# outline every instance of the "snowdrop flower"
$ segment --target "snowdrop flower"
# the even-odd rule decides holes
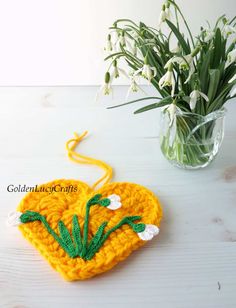
[[[166,63],[165,68],[167,68],[168,67],[170,63],[176,63],[178,64],[180,69],[184,71],[189,70],[189,75],[186,81],[185,80],[185,84],[189,81],[191,77],[195,70],[193,59],[193,58],[192,54],[187,55],[182,57],[176,57],[176,56],[172,58]]]
[[[119,198],[121,197],[115,194],[113,194],[109,196],[106,198],[110,200],[110,204],[106,207],[109,209],[114,210],[119,209],[122,205],[120,201],[121,199]]]
[[[234,33],[236,33],[236,31],[235,27],[231,26],[227,24],[225,24],[222,31],[223,35],[227,37],[228,36]]]
[[[236,49],[232,50],[232,51],[228,53],[227,60],[225,66],[226,68],[232,64],[232,63],[236,62]]]
[[[188,83],[191,78],[191,77],[195,71],[194,62],[194,57],[199,53],[200,49],[200,47],[198,46],[191,52],[193,53],[180,57],[173,57],[166,63],[165,68],[169,68],[167,67],[172,63],[176,63],[178,64],[180,69],[184,71],[189,70],[189,74],[187,79],[184,84]]]
[[[120,77],[120,75],[124,75],[126,78],[130,78],[129,77],[126,72],[122,69],[118,67],[117,62],[117,60],[114,60],[113,65],[114,69],[112,75],[111,74],[111,79]]]
[[[168,1],[165,5],[165,9],[166,19],[170,20],[171,18],[170,4]]]
[[[12,212],[8,214],[7,225],[10,226],[17,226],[23,223],[21,221],[20,219],[20,216],[23,214],[20,212]]]
[[[207,102],[209,101],[208,97],[204,93],[199,91],[200,90],[195,90],[191,92],[190,95],[190,104],[189,102],[191,110],[194,110],[197,102],[200,97],[204,97],[202,98]]]
[[[160,29],[162,24],[167,20],[165,19],[169,19],[168,18],[166,11],[166,6],[165,3],[162,7],[162,8],[159,18],[158,29]]]
[[[155,67],[151,67],[147,62],[147,60],[145,56],[144,63],[143,67],[137,70],[134,74],[134,75],[138,75],[141,71],[141,75],[145,78],[150,82],[151,82],[151,79],[155,77],[157,73],[157,69]]]
[[[118,41],[119,45],[121,45],[123,47],[127,46],[126,45],[125,31],[123,31],[119,34]]]
[[[106,72],[105,77],[104,83],[100,88],[96,95],[96,99],[95,100],[97,101],[99,97],[100,94],[107,95],[112,94],[113,92],[113,90],[111,84],[111,77],[109,72]]]
[[[138,92],[139,90],[143,92],[146,96],[146,92],[138,85],[138,79],[137,81],[138,76],[132,75],[131,74],[130,81],[131,81],[130,86],[128,89],[126,97],[126,101],[127,100],[131,92]]]
[[[171,94],[172,98],[174,96],[175,88],[175,80],[173,70],[173,65],[171,62],[168,67],[168,69],[165,75],[161,78],[159,82],[159,86],[161,89],[167,86],[171,87],[172,89]]]
[[[146,224],[145,227],[144,231],[140,232],[137,233],[140,239],[144,240],[142,241],[147,241],[152,239],[153,237],[159,233],[159,228],[155,225],[150,224]]]
[[[208,42],[214,37],[215,33],[215,32],[210,29],[206,29],[208,30],[205,30],[204,41],[207,42]]]
[[[112,51],[113,51],[113,45],[111,39],[111,34],[108,34],[107,38],[106,47],[105,46],[104,50],[109,53]]]

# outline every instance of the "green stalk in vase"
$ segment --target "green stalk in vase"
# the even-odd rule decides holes
[[[109,108],[114,108],[144,101],[154,101],[134,111],[135,114],[163,107],[169,116],[164,118],[168,123],[171,134],[166,131],[161,146],[162,151],[167,158],[181,164],[195,168],[199,165],[205,165],[215,154],[221,143],[223,136],[223,129],[224,107],[226,102],[236,97],[236,18],[227,19],[225,15],[221,16],[212,28],[208,22],[207,27],[202,27],[198,35],[192,33],[187,21],[176,1],[168,0],[163,3],[156,29],[141,22],[137,23],[128,19],[118,19],[109,30],[105,60],[110,62],[106,74],[105,83],[101,89],[108,96],[112,91],[112,85],[115,79],[123,75],[130,80],[130,86],[128,90],[128,97],[133,92],[143,92],[140,83],[140,79],[145,79],[157,90],[157,95],[152,97],[144,96],[140,98],[131,100]],[[173,142],[171,149],[167,146]],[[208,120],[210,114],[213,120]],[[181,23],[185,28],[181,30]],[[127,70],[123,70],[124,64]],[[172,132],[176,134],[175,139]]]

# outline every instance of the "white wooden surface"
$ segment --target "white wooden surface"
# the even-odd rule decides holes
[[[225,139],[218,157],[210,167],[200,171],[185,171],[174,168],[162,157],[158,142],[158,111],[151,112],[134,117],[131,112],[143,103],[120,109],[107,110],[104,106],[122,102],[126,88],[117,88],[115,92],[116,98],[113,102],[109,99],[94,102],[95,87],[67,87],[65,88],[0,88],[0,168],[1,172],[0,183],[1,202],[0,231],[0,307],[115,307],[150,307],[199,308],[236,307],[236,128],[235,114],[236,110],[236,102],[229,103],[226,124]],[[164,215],[160,236],[133,254],[126,260],[109,272],[86,281],[69,283],[62,280],[56,271],[54,272],[31,245],[24,240],[17,229],[6,228],[5,222],[8,212],[14,210],[24,194],[7,192],[6,187],[10,184],[24,184],[31,185],[43,183],[58,178],[76,178],[92,183],[100,176],[101,170],[88,166],[80,166],[72,163],[66,158],[65,143],[72,135],[74,131],[81,132],[87,129],[91,134],[80,146],[80,152],[104,160],[113,166],[115,171],[114,181],[130,181],[145,185],[158,195],[163,205]]]

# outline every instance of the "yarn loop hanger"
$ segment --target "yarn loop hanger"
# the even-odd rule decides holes
[[[67,153],[68,151],[68,156],[70,160],[76,163],[83,164],[95,165],[101,168],[105,171],[104,175],[99,179],[91,186],[92,190],[96,190],[99,184],[103,182],[103,186],[104,185],[110,182],[112,178],[113,172],[112,167],[100,160],[89,157],[75,152],[75,149],[88,133],[88,131],[86,131],[80,135],[76,133],[74,133],[75,137],[67,141],[66,145]]]

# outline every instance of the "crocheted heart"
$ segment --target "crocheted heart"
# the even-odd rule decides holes
[[[18,211],[25,214],[28,218],[27,213],[36,213],[36,218],[30,220],[26,223],[21,224],[19,227],[25,238],[45,257],[52,267],[56,270],[67,280],[77,280],[86,279],[110,269],[118,263],[128,257],[132,251],[138,248],[144,244],[146,239],[151,239],[156,230],[144,230],[145,226],[154,225],[159,226],[162,215],[161,207],[159,202],[152,192],[139,185],[124,182],[107,184],[95,192],[86,184],[82,182],[74,180],[58,180],[39,186],[37,192],[31,192],[26,195],[18,207]],[[84,224],[86,213],[86,204],[93,199],[95,194],[99,204],[95,204],[91,206],[88,224],[88,244],[91,249],[90,254],[86,254],[82,252],[77,254],[73,247],[76,235],[80,230],[83,237]],[[102,236],[122,221],[122,218],[124,223],[120,225],[102,241]],[[61,243],[55,239],[60,235],[68,247],[72,247],[69,253]],[[44,227],[50,225],[50,232]],[[112,199],[113,208],[109,205]],[[95,245],[100,241],[100,247]],[[113,196],[114,200],[111,197],[108,201],[108,196]],[[95,241],[93,239],[96,233]]]

